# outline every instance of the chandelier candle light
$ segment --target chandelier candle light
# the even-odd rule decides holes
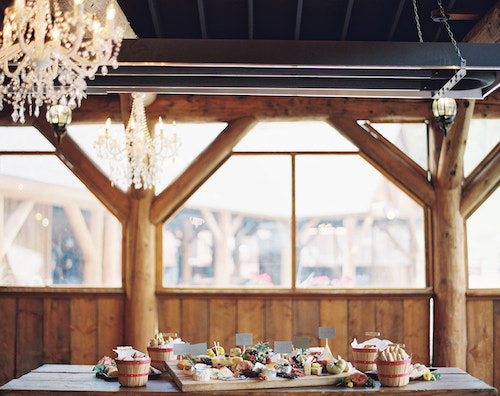
[[[161,116],[159,117],[156,134],[151,135],[148,129],[144,103],[145,93],[132,93],[133,100],[131,113],[124,136],[117,136],[110,131],[111,120],[107,120],[104,133],[99,136],[94,146],[99,157],[107,161],[110,166],[110,177],[113,185],[133,186],[137,189],[150,189],[157,185],[161,179],[166,161],[175,157],[181,144],[177,137],[174,123],[172,132],[168,133],[165,129]]]
[[[107,75],[107,65],[118,68],[117,57],[124,34],[123,28],[115,26],[114,20],[116,11],[112,3],[107,7],[106,21],[103,26],[95,15],[83,11],[83,0],[74,0],[74,9],[62,13],[57,0],[15,0],[14,5],[6,8],[1,36],[0,57],[0,112],[3,108],[4,102],[13,105],[12,120],[24,123],[26,107],[30,115],[39,116],[41,107],[59,104],[66,105],[73,109],[80,105],[87,86],[85,78],[93,79],[100,67],[102,75]]]

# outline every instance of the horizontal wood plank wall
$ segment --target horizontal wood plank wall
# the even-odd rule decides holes
[[[50,363],[77,364],[95,364],[98,358],[105,355],[113,356],[112,348],[123,344],[124,303],[122,295],[73,295],[69,293],[62,296],[51,293],[38,293],[31,295],[26,293],[0,295],[0,330],[2,335],[0,339],[0,355],[3,361],[0,365],[0,385],[22,375],[43,364]]]
[[[380,331],[385,338],[408,345],[413,353],[414,361],[429,365],[429,296],[376,298],[358,297],[342,298],[338,297],[316,298],[309,296],[278,297],[268,296],[264,297],[224,295],[211,296],[190,294],[188,295],[159,295],[158,300],[159,317],[158,315],[159,332],[175,332],[185,340],[191,343],[205,342],[209,345],[216,341],[226,349],[235,346],[235,333],[252,333],[254,343],[261,341],[289,341],[295,336],[309,336],[311,346],[324,346],[325,341],[318,338],[318,327],[334,326],[336,330],[336,338],[328,341],[334,355],[340,355],[352,360],[350,344],[355,337],[362,338],[366,331]]]

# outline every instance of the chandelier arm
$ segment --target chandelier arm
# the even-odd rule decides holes
[[[75,56],[80,48],[82,44],[84,38],[85,32],[84,26],[80,23],[77,28],[76,40],[71,46],[67,53],[63,53],[64,56],[71,57]]]
[[[27,67],[28,62],[30,61],[29,57],[24,57],[22,61],[16,67],[14,71],[15,72],[10,72],[8,61],[9,60],[5,60],[5,62],[3,66],[3,71],[5,75],[6,76],[12,79],[16,78],[22,73],[18,70],[21,70]]]
[[[0,58],[2,62],[11,60],[14,56],[15,55],[22,52],[19,44],[15,44],[7,48],[2,48],[0,51]]]

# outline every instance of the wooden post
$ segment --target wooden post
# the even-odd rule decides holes
[[[130,215],[126,225],[125,240],[125,277],[126,302],[125,307],[125,327],[124,336],[126,344],[146,353],[148,340],[154,336],[156,324],[155,267],[155,228],[149,220],[149,211],[154,190],[133,190],[129,194],[130,202]]]
[[[463,159],[468,131],[474,108],[474,101],[460,101],[458,105],[458,112],[456,120],[447,138],[444,138],[438,165],[435,186],[436,199],[432,215],[432,222],[435,302],[434,311],[434,355],[433,366],[453,366],[466,370],[467,358],[467,333],[466,294],[467,284],[465,262],[465,243],[464,220],[460,212],[461,192],[461,185],[463,178]]]

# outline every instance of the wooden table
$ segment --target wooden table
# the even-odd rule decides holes
[[[449,396],[478,395],[498,395],[497,390],[457,368],[439,368],[437,372],[441,374],[441,378],[437,381],[411,381],[409,385],[400,388],[382,387],[377,380],[375,388],[356,388],[322,387],[252,390],[221,392],[198,392],[182,393],[177,387],[168,374],[164,373],[154,379],[150,379],[145,387],[135,388],[121,387],[117,381],[109,381],[98,378],[92,370],[92,366],[80,365],[44,365],[17,379],[14,379],[0,388],[0,396],[31,395],[69,395],[92,396],[113,394],[159,396],[179,395],[200,396],[245,395],[250,394],[254,396],[291,396],[296,395],[319,396],[345,395],[354,393],[358,395],[372,395],[381,394],[406,396],[413,393],[423,396],[430,396],[445,395]]]

